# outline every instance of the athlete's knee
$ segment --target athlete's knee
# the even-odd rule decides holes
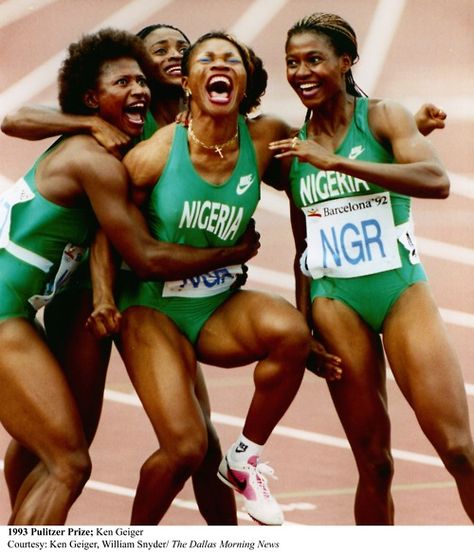
[[[79,447],[74,450],[68,451],[60,455],[51,467],[50,472],[53,477],[68,488],[72,494],[79,494],[90,477],[91,473],[92,465],[89,453],[86,447]]]
[[[474,474],[474,449],[471,439],[466,442],[460,443],[450,443],[441,450],[439,452],[441,458],[447,470],[455,477]]]
[[[363,458],[359,460],[359,472],[363,478],[370,481],[377,486],[388,487],[391,483],[394,473],[394,465],[392,456],[389,448],[381,448],[379,449],[371,449],[367,451]]]
[[[186,435],[174,436],[172,447],[162,449],[168,472],[175,481],[176,484],[183,484],[201,465],[206,455],[208,444],[207,434],[205,426],[188,432]],[[148,466],[149,469],[153,469],[153,466]]]
[[[311,335],[309,328],[301,314],[295,309],[289,309],[281,316],[272,317],[267,321],[268,327],[267,331],[269,348],[269,354],[272,356],[279,356],[291,359],[296,363],[304,361],[309,353]]]
[[[177,468],[176,472],[178,477],[187,479],[189,477],[200,467],[205,457],[208,447],[208,442],[207,437],[204,433],[200,435],[194,435],[177,445],[174,457],[175,457],[175,464]]]

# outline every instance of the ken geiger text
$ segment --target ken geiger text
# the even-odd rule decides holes
[[[77,527],[8,527],[8,536],[6,544],[9,550],[39,550],[48,552],[59,549],[66,550],[110,550],[135,549],[152,551],[165,549],[184,550],[212,550],[216,551],[227,550],[275,550],[280,549],[280,543],[278,539],[257,538],[253,539],[246,538],[175,538],[159,539],[151,530],[147,535],[147,529],[138,529],[127,527],[106,528],[96,527],[91,528]]]

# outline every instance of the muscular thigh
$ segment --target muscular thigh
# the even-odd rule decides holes
[[[80,424],[78,415],[66,381],[60,367],[41,336],[32,323],[24,319],[13,319],[0,323],[0,341],[2,352],[0,356],[0,416],[3,424],[9,433],[20,442],[38,453],[55,441],[71,439],[76,443],[82,442],[82,434],[79,429]]]
[[[44,322],[48,343],[63,369],[77,403],[88,439],[91,440],[98,423],[102,405],[105,382],[111,350],[112,342],[110,338],[97,339],[86,327],[86,322],[92,310],[92,294],[90,289],[84,288],[69,288],[57,296],[45,309],[44,316]]]
[[[428,284],[415,284],[405,292],[394,307],[385,324],[384,333],[384,342],[387,356],[398,384],[422,423],[428,424],[459,425],[467,415],[466,401],[461,370],[457,356],[448,336],[447,331],[432,297]]]
[[[325,298],[318,298],[313,303],[312,311],[314,325],[319,338],[330,352],[342,358],[342,377],[339,381],[327,382],[336,408],[350,439],[362,439],[364,435],[378,434],[382,439],[388,428],[388,419],[386,399],[386,378],[383,352],[379,337],[350,307],[336,300]]]
[[[269,349],[283,339],[292,335],[304,336],[306,329],[303,317],[289,302],[279,296],[255,291],[242,290],[235,294],[216,310],[206,323],[200,333],[196,346],[198,357],[202,361],[226,367],[237,366],[253,362],[268,354]]]
[[[131,307],[123,313],[120,336],[118,346],[130,377],[157,434],[161,443],[169,442],[179,433],[184,433],[202,425],[202,416],[195,394],[196,364],[194,352],[189,342],[170,319],[158,311],[145,307]]]

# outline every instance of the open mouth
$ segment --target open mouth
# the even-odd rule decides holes
[[[145,102],[139,101],[141,102],[136,102],[127,106],[124,111],[128,120],[132,123],[136,125],[142,125],[144,124],[147,108]]]
[[[309,97],[313,95],[320,89],[321,85],[320,83],[313,82],[310,82],[306,83],[301,83],[297,85],[297,88],[302,96],[305,97]]]
[[[182,73],[181,72],[181,64],[175,64],[170,66],[165,69],[166,74],[167,74],[174,77],[180,77]]]
[[[216,75],[211,77],[206,85],[206,89],[209,95],[211,101],[216,103],[223,104],[228,103],[230,100],[233,88],[232,81],[227,76],[221,75]]]

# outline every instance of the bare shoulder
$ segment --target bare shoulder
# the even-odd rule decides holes
[[[110,171],[115,170],[122,166],[121,161],[112,155],[91,136],[83,134],[78,134],[67,138],[59,144],[58,148],[54,150],[50,160],[51,171],[60,170],[70,174],[76,174],[80,176],[81,180],[85,178],[100,178],[102,174],[110,175]],[[49,155],[46,159],[47,162]]]
[[[153,185],[159,177],[166,163],[171,147],[176,127],[176,122],[163,127],[154,133],[152,137],[138,144],[128,152],[123,161],[126,168],[134,185],[139,186],[146,186]]]
[[[399,102],[391,99],[370,99],[368,109],[369,119],[376,120],[393,120],[399,117],[404,117],[408,116],[413,119],[413,116],[409,110]]]
[[[283,139],[287,137],[291,134],[291,129],[290,125],[280,118],[276,116],[264,114],[248,120],[248,127],[253,140],[258,141],[264,140],[267,144],[272,141]]]
[[[369,99],[368,115],[369,124],[374,134],[382,139],[386,139],[394,134],[406,131],[411,132],[417,130],[413,116],[409,110],[399,102],[391,99]]]

